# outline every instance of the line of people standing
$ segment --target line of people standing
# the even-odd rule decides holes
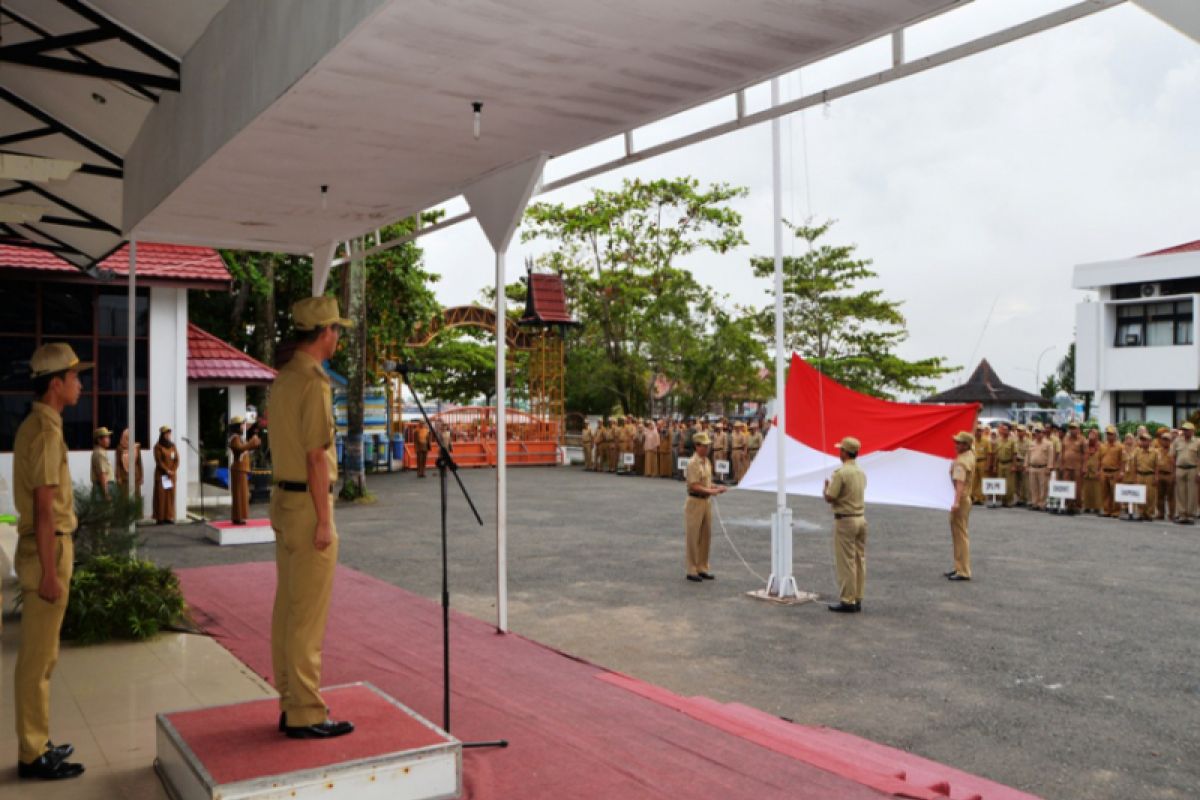
[[[696,451],[695,437],[702,432],[710,442],[706,455],[719,481],[739,483],[761,447],[768,422],[761,429],[758,422],[698,419],[668,420],[639,419],[635,417],[615,417],[585,426],[581,438],[585,469],[589,471],[639,475],[644,477],[683,478],[684,470],[679,466],[681,459],[690,459]],[[723,474],[717,467],[727,467]]]
[[[127,495],[130,490],[130,476],[132,472],[134,495],[140,498],[144,478],[140,443],[134,442],[131,447],[128,428],[122,431],[111,462],[108,453],[111,443],[112,431],[105,427],[98,427],[93,432],[94,445],[91,462],[92,493],[95,498],[112,499],[119,492]],[[172,429],[168,426],[161,426],[159,438],[152,451],[155,464],[152,501],[152,516],[158,524],[172,524],[175,519],[175,485],[180,456],[172,439]]]

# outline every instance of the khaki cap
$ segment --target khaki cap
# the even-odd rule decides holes
[[[82,371],[93,367],[93,362],[81,362],[69,344],[60,342],[45,344],[36,349],[30,360],[31,377],[35,378],[68,370]]]
[[[172,427],[165,425],[161,426],[159,430],[161,434],[172,432]]]
[[[693,435],[693,443],[696,445],[711,445],[711,437],[706,433],[700,432]]]
[[[1106,427],[1105,432],[1107,434],[1114,434],[1114,435],[1118,434],[1118,430],[1114,425],[1110,425]]]
[[[1195,430],[1195,426],[1192,422],[1188,421],[1182,424],[1182,429],[1189,430]]]
[[[970,444],[974,444],[974,438],[968,431],[961,431],[953,436],[953,440],[959,443]]]
[[[1044,428],[1042,424],[1036,423],[1032,429],[1034,433],[1044,433]]]
[[[295,326],[299,330],[312,330],[319,327],[334,325],[338,325],[342,327],[354,327],[353,321],[340,316],[337,298],[330,296],[320,296],[301,299],[292,305],[292,314]]]
[[[1148,431],[1144,431],[1139,434],[1138,438],[1143,439],[1152,440],[1153,437],[1151,435]]]
[[[230,418],[230,425],[239,425],[245,423],[244,417],[240,415]]]
[[[93,435],[93,439],[97,440],[106,436],[111,436],[113,432],[105,427],[99,427],[94,430]]]
[[[857,438],[851,437],[844,437],[836,446],[837,449],[852,455],[856,455],[861,449],[861,443]]]
[[[1069,428],[1073,428],[1077,429],[1081,428],[1079,423],[1075,421],[1071,421],[1067,426]]]

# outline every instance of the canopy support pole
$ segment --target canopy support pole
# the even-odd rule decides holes
[[[140,456],[136,448],[136,305],[137,236],[133,233],[129,240],[128,305],[127,328],[127,428],[129,432],[129,447],[127,453],[129,459],[128,488],[131,498],[136,497],[141,488],[137,483],[137,471],[134,459]]]

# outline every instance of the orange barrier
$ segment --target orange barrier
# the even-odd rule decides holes
[[[452,453],[457,464],[463,468],[496,467],[498,450],[495,436],[496,416],[495,407],[465,407],[429,416],[442,437],[450,442]],[[560,452],[558,446],[558,425],[516,409],[507,409],[506,417],[507,435],[506,453],[508,466],[552,466],[560,463]],[[417,455],[414,443],[417,430],[422,422],[407,422],[404,427],[405,446],[403,463],[405,469],[416,469]],[[438,452],[437,446],[431,442],[426,465],[427,469],[435,468]]]

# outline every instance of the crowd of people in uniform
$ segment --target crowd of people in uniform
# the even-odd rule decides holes
[[[130,491],[130,478],[132,470],[134,494],[140,498],[144,475],[141,457],[141,445],[135,441],[131,446],[128,428],[122,431],[111,462],[109,456],[113,432],[104,426],[93,431],[93,449],[90,468],[93,497],[108,501],[118,494],[128,495]],[[152,504],[152,516],[157,524],[172,524],[175,520],[175,485],[180,456],[172,439],[172,429],[168,426],[162,426],[152,453],[155,465]]]
[[[584,426],[581,437],[585,469],[590,471],[664,478],[686,478],[686,469],[680,466],[680,459],[690,459],[696,451],[696,436],[702,434],[709,439],[705,454],[717,484],[735,484],[740,482],[762,445],[771,421],[692,418],[673,420],[616,416]]]
[[[1144,424],[1122,438],[1115,426],[1107,426],[1102,437],[1099,428],[1091,427],[1085,432],[1077,421],[1061,426],[1000,423],[994,430],[985,424],[979,423],[972,443],[976,464],[970,498],[976,506],[986,503],[983,480],[990,478],[1005,479],[1005,492],[993,498],[1003,507],[1024,507],[1035,510],[1060,510],[1068,514],[1086,513],[1115,518],[1121,516],[1121,505],[1116,498],[1117,484],[1144,485],[1146,501],[1138,506],[1134,519],[1171,521],[1185,525],[1193,525],[1196,518],[1200,459],[1200,442],[1190,421],[1175,429],[1163,427],[1152,433]],[[1074,496],[1053,508],[1047,494],[1051,479],[1074,484]]]

